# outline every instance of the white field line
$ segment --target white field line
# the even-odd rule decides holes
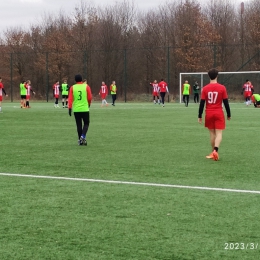
[[[135,185],[144,186],[163,187],[172,188],[189,189],[202,190],[215,191],[228,192],[243,193],[260,194],[260,191],[252,190],[242,190],[236,189],[218,188],[210,187],[190,186],[181,185],[163,184],[153,183],[135,182],[125,181],[105,180],[96,179],[78,178],[62,177],[50,176],[34,175],[20,174],[4,173],[0,173],[0,176],[21,177],[29,178],[46,179],[62,180],[75,181],[88,182],[105,183],[116,184]]]

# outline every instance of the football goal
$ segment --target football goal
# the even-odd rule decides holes
[[[219,72],[218,81],[221,84],[225,85],[230,99],[231,98],[235,100],[237,96],[241,96],[242,87],[246,80],[250,80],[254,87],[255,93],[260,93],[260,71],[241,71],[237,72]],[[197,80],[201,90],[206,84],[210,83],[209,82],[209,78],[206,72],[192,72],[188,73],[179,73],[179,102],[182,103],[182,86],[186,80],[188,81],[191,86],[191,93],[193,93],[193,86]]]

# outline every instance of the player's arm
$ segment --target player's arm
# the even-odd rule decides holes
[[[71,86],[69,90],[68,106],[69,109],[72,109],[73,99],[73,86]]]
[[[228,99],[223,99],[223,101],[227,114],[228,121],[231,117],[231,113],[229,104]]]
[[[199,110],[198,117],[198,122],[201,123],[202,121],[202,116],[205,104],[205,99],[201,99],[200,102]]]
[[[92,97],[91,89],[90,86],[87,85],[86,92],[87,90],[87,98],[89,106],[91,105]]]
[[[3,87],[2,90],[6,97],[7,96],[8,96],[6,93],[5,89]]]

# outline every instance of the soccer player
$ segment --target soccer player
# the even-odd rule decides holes
[[[59,108],[58,102],[59,98],[60,87],[58,79],[55,84],[53,86],[53,93],[55,100],[54,106],[55,108]]]
[[[103,107],[103,105],[109,106],[108,105],[108,104],[106,100],[106,97],[108,93],[108,89],[107,86],[103,80],[99,93],[100,97],[101,95],[102,102],[101,107]]]
[[[112,99],[112,105],[115,106],[115,102],[117,97],[117,88],[115,84],[117,83],[114,81],[113,80],[111,86],[110,84],[110,88]]]
[[[160,104],[159,93],[159,89],[158,85],[157,80],[154,80],[154,82],[149,84],[152,86],[153,90],[153,101],[155,105],[158,101],[158,104]],[[157,101],[156,103],[156,99],[157,97]]]
[[[31,85],[31,81],[29,80],[27,80],[25,85],[26,91],[26,108],[30,108],[29,102],[30,100],[30,96],[31,90],[32,92],[35,96],[35,92],[32,90]]]
[[[20,92],[21,100],[20,104],[21,108],[26,108],[26,89],[25,84],[26,86],[26,82],[24,79],[20,84]]]
[[[158,85],[158,88],[160,93],[162,105],[162,107],[164,107],[165,97],[166,92],[169,93],[168,87],[166,82],[162,79],[161,80]]]
[[[71,114],[72,110],[73,110],[76,123],[77,127],[78,137],[78,145],[87,145],[86,136],[89,126],[89,108],[91,103],[92,97],[90,86],[89,85],[82,82],[82,76],[80,75],[76,75],[75,78],[76,84],[70,87],[69,92],[68,106],[69,110],[69,114],[71,117]],[[84,124],[82,129],[82,120]]]
[[[7,98],[9,96],[7,95],[5,90],[4,87],[3,82],[2,84],[2,79],[0,76],[0,112],[2,112],[2,93],[4,93]]]
[[[244,97],[246,102],[245,102],[247,106],[250,104],[250,98],[254,89],[250,81],[249,82],[248,78],[243,86],[241,94],[244,94]]]
[[[186,80],[184,84],[183,85],[182,90],[183,98],[183,102],[184,102],[186,107],[188,107],[189,100],[189,96],[191,93],[191,89],[190,85],[187,80]]]
[[[65,78],[61,86],[62,92],[62,105],[64,109],[66,107],[67,109],[68,102],[69,84],[68,86],[67,81]],[[66,101],[66,106],[65,104]]]
[[[222,103],[223,101],[226,111],[227,115],[227,119],[230,120],[231,118],[231,114],[229,105],[227,92],[225,87],[217,82],[218,73],[218,69],[212,69],[207,73],[210,79],[210,83],[203,88],[202,90],[198,116],[198,122],[202,124],[202,116],[204,108],[205,102],[206,104],[205,127],[209,128],[210,136],[210,140],[212,148],[212,152],[206,157],[212,159],[216,161],[219,160],[219,155],[218,153],[220,144],[222,140],[222,132],[225,128],[225,122],[224,113],[222,107]]]
[[[198,103],[199,101],[199,95],[200,85],[199,87],[197,80],[193,86],[194,99],[194,103]]]
[[[251,97],[251,99],[253,103],[255,108],[260,108],[260,95],[258,94],[253,94]]]

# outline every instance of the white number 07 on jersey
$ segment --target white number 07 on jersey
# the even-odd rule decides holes
[[[208,103],[211,104],[215,104],[218,96],[218,92],[208,92]]]

